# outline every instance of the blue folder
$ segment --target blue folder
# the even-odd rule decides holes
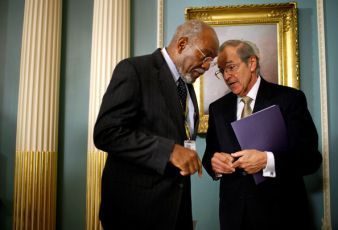
[[[256,149],[260,151],[269,151],[273,152],[278,151],[285,151],[288,147],[288,143],[287,132],[284,120],[278,105],[272,105],[249,116],[239,120],[232,122],[231,124],[242,150],[247,149]],[[266,179],[262,174],[262,172],[257,172],[259,173],[254,174],[255,183],[258,184],[262,182]]]

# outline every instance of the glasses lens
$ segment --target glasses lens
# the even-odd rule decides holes
[[[223,77],[224,70],[222,69],[220,69],[216,71],[215,74],[216,78],[220,79],[224,78]]]
[[[206,57],[203,59],[203,63],[211,64],[213,60],[214,59],[210,57]]]

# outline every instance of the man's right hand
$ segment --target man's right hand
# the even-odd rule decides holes
[[[235,159],[235,158],[230,155],[231,154],[220,152],[215,152],[211,160],[211,163],[213,171],[218,174],[229,174],[235,172],[235,167],[233,167],[233,163]]]
[[[197,152],[189,149],[177,144],[175,144],[173,151],[171,154],[170,159],[169,161],[176,167],[180,169],[180,174],[183,176],[191,175],[195,173],[197,171],[200,177],[201,175],[202,177],[202,164]]]

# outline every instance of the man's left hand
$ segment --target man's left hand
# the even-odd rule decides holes
[[[236,167],[242,168],[245,172],[249,174],[253,174],[258,172],[265,168],[267,163],[267,153],[265,152],[260,151],[252,149],[253,150],[244,150],[236,152],[231,154],[231,156],[238,159],[233,163],[233,167],[238,168]]]

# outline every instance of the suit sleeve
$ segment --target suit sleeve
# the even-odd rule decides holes
[[[275,157],[277,177],[284,174],[292,174],[296,173],[302,176],[314,173],[320,167],[322,160],[321,154],[318,150],[318,135],[311,116],[308,110],[305,96],[302,91],[297,91],[291,98],[287,98],[289,105],[284,112],[285,121],[287,126],[289,145],[289,151],[280,153],[274,153]]]
[[[218,140],[216,132],[215,121],[214,121],[212,105],[211,105],[209,109],[209,113],[208,128],[206,136],[206,147],[205,152],[203,156],[202,163],[204,167],[208,173],[213,179],[217,179],[215,175],[215,173],[212,169],[211,162],[211,158],[213,157],[214,153],[218,151],[219,147]]]
[[[166,166],[168,162],[175,143],[173,140],[151,134],[139,128],[140,118],[144,112],[142,110],[142,102],[140,80],[135,68],[131,62],[124,60],[117,65],[115,69],[109,85],[103,97],[99,113],[94,129],[94,142],[97,148],[114,155],[113,156],[143,167],[157,171],[158,173],[163,174]]]

